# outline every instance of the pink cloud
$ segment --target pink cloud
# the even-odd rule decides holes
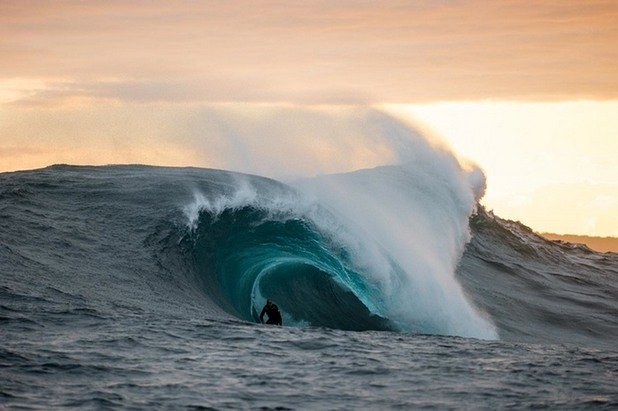
[[[63,2],[7,1],[0,3],[0,78],[19,77],[68,81],[75,84],[89,83],[85,90],[92,98],[104,98],[110,94],[119,99],[223,101],[326,102],[360,97],[375,102],[405,102],[491,98],[526,99],[618,98],[618,77],[614,75],[618,60],[618,3],[595,1],[552,2],[512,0],[496,2],[473,1],[459,2],[332,2],[320,1],[304,3],[276,2],[127,2],[123,1]],[[115,86],[126,84],[125,92]]]

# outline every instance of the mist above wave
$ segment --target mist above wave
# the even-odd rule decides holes
[[[247,205],[276,212],[289,210],[310,220],[324,233],[334,238],[350,252],[356,268],[366,276],[365,280],[380,290],[379,295],[367,298],[366,305],[383,308],[391,321],[404,330],[488,338],[496,338],[493,325],[468,302],[454,276],[456,266],[470,237],[468,220],[485,189],[485,179],[479,167],[464,167],[452,153],[401,122],[381,112],[367,109],[343,109],[333,111],[270,108],[258,115],[237,111],[218,116],[215,123],[209,123],[205,136],[222,135],[231,140],[222,161],[234,169],[275,177],[285,177],[298,193],[294,195],[260,195],[260,189],[239,178],[232,193],[214,198],[196,191],[194,203],[186,205],[185,210],[193,227],[201,209],[213,214]],[[315,212],[318,206],[327,209],[328,213]],[[338,171],[347,173],[327,174]]]

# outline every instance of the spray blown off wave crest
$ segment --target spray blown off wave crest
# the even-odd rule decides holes
[[[194,202],[185,208],[192,234],[187,237],[197,260],[206,277],[214,280],[210,287],[221,291],[219,298],[227,309],[248,320],[255,319],[255,312],[264,302],[265,293],[277,299],[289,323],[356,329],[396,329],[423,333],[450,334],[481,338],[496,338],[496,333],[492,325],[471,306],[454,277],[455,270],[469,237],[468,220],[484,190],[484,177],[478,168],[464,169],[452,154],[431,144],[417,132],[383,114],[370,111],[363,114],[363,121],[372,125],[371,141],[392,154],[392,164],[354,172],[300,179],[289,183],[294,189],[278,184],[258,184],[239,178],[231,192],[225,195],[196,194]]]

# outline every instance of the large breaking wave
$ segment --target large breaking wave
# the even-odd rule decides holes
[[[254,320],[267,295],[279,302],[290,324],[305,324],[355,329],[390,328],[407,331],[493,338],[497,336],[490,322],[469,303],[455,277],[455,270],[469,237],[468,220],[485,188],[484,176],[478,168],[464,169],[451,153],[430,143],[415,131],[377,112],[364,114],[373,121],[372,141],[391,153],[389,165],[346,173],[325,175],[292,181],[293,189],[280,186],[275,189],[250,184],[240,178],[231,192],[219,197],[197,192],[194,202],[186,207],[190,225],[194,230],[194,250],[201,269],[217,279],[229,304],[242,318]]]
[[[197,268],[208,283],[207,287],[226,309],[244,319],[254,321],[267,296],[274,299],[283,310],[286,324],[322,326],[346,329],[386,329],[492,338],[496,336],[489,321],[483,319],[467,301],[454,277],[455,269],[468,238],[467,221],[475,202],[470,188],[459,192],[448,186],[442,175],[442,184],[431,190],[432,181],[421,181],[405,166],[389,166],[347,174],[322,177],[298,182],[295,189],[276,184],[237,179],[237,186],[227,195],[207,196],[200,192],[186,209],[189,231],[182,241],[195,259]]]
[[[385,161],[360,170],[279,181],[258,176],[217,170],[136,166],[94,167],[56,166],[41,170],[2,174],[0,263],[6,276],[3,294],[7,299],[32,294],[34,288],[52,296],[44,304],[72,305],[117,315],[125,306],[171,318],[195,315],[196,308],[211,318],[255,322],[266,297],[271,297],[283,309],[285,325],[326,327],[351,330],[383,330],[536,341],[614,341],[618,336],[617,256],[545,241],[521,225],[499,219],[476,206],[484,191],[484,179],[480,169],[463,167],[451,153],[433,145],[413,130],[378,113],[368,112],[360,123],[372,126],[362,144],[376,144]]]

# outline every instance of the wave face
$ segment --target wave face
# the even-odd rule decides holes
[[[282,212],[277,216],[253,206],[246,205],[235,209],[226,209],[216,215],[206,212],[201,213],[195,230],[184,239],[184,244],[190,248],[200,274],[209,284],[207,290],[214,290],[224,298],[219,300],[220,304],[238,317],[248,321],[259,322],[258,316],[267,296],[275,300],[283,312],[285,325],[309,325],[351,330],[385,330],[393,328],[371,303],[377,292],[366,283],[361,273],[355,270],[345,251],[334,244],[309,220]],[[373,310],[368,310],[367,305],[372,305]]]

